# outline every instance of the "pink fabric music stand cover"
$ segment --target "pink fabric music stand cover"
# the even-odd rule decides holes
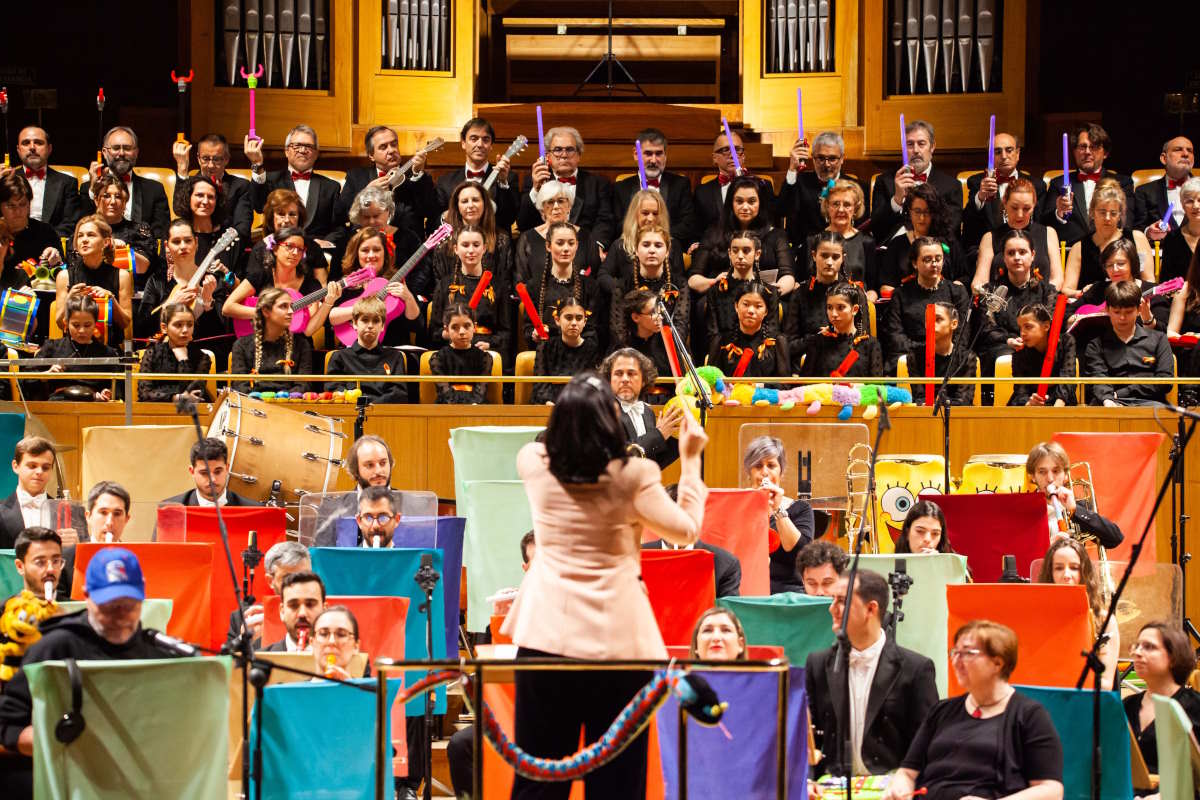
[[[966,557],[973,581],[994,582],[1003,574],[1003,555],[1016,555],[1018,575],[1028,575],[1029,566],[1034,559],[1043,557],[1049,545],[1049,532],[1046,501],[1041,495],[1034,493],[1012,494],[923,495],[922,499],[931,500],[942,509],[946,518],[947,535],[954,551]]]
[[[710,551],[696,550],[641,550],[642,576],[664,643],[668,645],[690,645],[692,629],[699,615],[715,605],[714,559]]]

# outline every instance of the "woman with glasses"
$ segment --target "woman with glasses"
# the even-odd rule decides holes
[[[1081,292],[1081,288],[1105,279],[1101,254],[1109,244],[1119,239],[1127,239],[1132,242],[1140,256],[1141,267],[1139,274],[1144,281],[1154,281],[1152,249],[1143,232],[1122,227],[1126,214],[1127,198],[1120,184],[1115,179],[1107,178],[1101,180],[1094,190],[1088,211],[1094,231],[1070,247],[1067,257],[1063,289],[1069,297],[1076,298]]]
[[[919,347],[923,349],[926,339],[926,307],[940,301],[954,306],[960,320],[965,319],[970,299],[968,291],[961,283],[947,279],[943,274],[945,248],[942,241],[932,237],[923,237],[914,241],[910,249],[910,261],[914,274],[902,281],[885,307],[878,324],[878,334],[889,374],[893,374],[900,357]]]
[[[0,179],[0,217],[7,229],[7,235],[3,237],[3,272],[0,276],[0,289],[29,285],[28,275],[18,265],[27,259],[41,260],[52,266],[62,265],[61,241],[52,226],[30,216],[30,204],[33,196],[32,189],[21,171],[14,170]]]
[[[999,623],[977,619],[957,629],[949,656],[956,678],[966,693],[937,703],[918,730],[899,769],[890,782],[883,800],[910,800],[919,786],[929,800],[959,800],[963,798],[1019,798],[1023,800],[1062,800],[1063,751],[1049,713],[1041,704],[1016,691],[1008,682],[1017,662],[1018,640],[1013,630]]]
[[[948,243],[949,251],[946,255],[943,273],[952,280],[965,280],[969,275],[966,256],[951,229],[952,215],[937,190],[927,183],[918,183],[907,195],[902,206],[904,225],[882,244],[878,251],[880,292],[888,297],[906,276],[912,274],[909,262],[909,250],[914,239],[926,236],[936,237]]]
[[[513,282],[523,282],[528,287],[540,281],[541,275],[546,268],[547,242],[547,232],[551,224],[562,222],[570,224],[575,228],[579,244],[573,261],[574,268],[584,275],[598,275],[601,262],[598,246],[589,232],[570,222],[570,218],[574,197],[565,184],[552,180],[543,184],[536,194],[536,206],[541,215],[541,223],[522,232],[515,245],[514,273]]]
[[[266,274],[270,273],[268,243],[274,240],[274,233],[286,227],[302,227],[305,219],[305,206],[297,193],[289,189],[276,189],[269,194],[262,210],[262,227],[264,238],[254,244],[245,263],[245,273],[239,273],[237,277],[251,277],[257,274]],[[316,240],[305,234],[305,245],[304,270],[315,277],[322,286],[329,278],[329,263]]]
[[[1158,773],[1159,769],[1153,696],[1169,697],[1180,704],[1192,724],[1193,733],[1200,737],[1200,695],[1187,684],[1197,663],[1188,635],[1178,627],[1161,620],[1143,625],[1130,649],[1133,665],[1138,677],[1145,682],[1146,690],[1126,697],[1123,701],[1125,712],[1149,772]]]
[[[298,227],[284,227],[265,240],[270,270],[252,275],[238,283],[222,306],[222,314],[231,319],[255,320],[255,305],[245,302],[252,297],[256,297],[266,289],[273,287],[291,291],[298,297],[307,295],[322,288],[318,280],[307,272],[304,259],[307,246],[304,231]],[[328,292],[322,301],[310,307],[308,323],[302,333],[309,338],[324,325],[329,312],[340,296],[340,286],[335,283],[329,285]]]
[[[864,287],[868,300],[873,303],[878,301],[880,285],[875,238],[870,234],[857,230],[854,221],[863,218],[865,207],[865,199],[861,188],[856,182],[840,178],[828,190],[820,205],[822,213],[827,221],[825,231],[840,234],[843,242],[842,274],[850,281]],[[814,234],[807,239],[805,262],[816,252],[818,235]]]
[[[364,676],[352,673],[352,661],[359,652],[359,626],[354,614],[344,605],[332,605],[326,607],[313,624],[313,643],[314,671],[327,677],[348,680]]]

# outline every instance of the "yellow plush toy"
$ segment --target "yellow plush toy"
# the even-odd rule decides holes
[[[31,645],[40,639],[41,635],[39,625],[41,621],[58,613],[58,608],[55,603],[46,601],[27,589],[7,600],[0,622],[0,683],[5,683],[11,680],[19,669],[21,658]]]

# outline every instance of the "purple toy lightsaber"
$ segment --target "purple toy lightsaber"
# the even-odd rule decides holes
[[[636,139],[635,144],[639,174],[640,186],[642,190],[646,190],[648,187],[641,141]]]
[[[539,104],[536,108],[536,112],[538,135],[539,157],[543,163],[546,159],[546,153],[543,126],[542,108]]]
[[[744,173],[737,151],[732,139],[732,135],[726,118],[722,116],[722,122],[727,141],[728,146],[733,159],[736,174],[740,176]]]
[[[1069,176],[1069,137],[1067,133],[1063,133],[1062,138],[1063,164],[1063,197],[1071,197],[1071,184]],[[1070,212],[1064,215],[1064,219],[1070,219]]]
[[[995,125],[996,118],[994,114],[990,116],[988,146],[987,150],[988,164],[988,175],[992,177],[995,173],[995,155],[994,151]]]
[[[900,113],[900,120],[901,144],[902,160],[903,166],[908,167],[909,165],[909,158],[907,150],[906,129],[905,118],[903,113]]]

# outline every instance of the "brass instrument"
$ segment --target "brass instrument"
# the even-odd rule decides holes
[[[1089,462],[1082,461],[1068,465],[1067,483],[1075,496],[1076,503],[1095,513],[1099,513],[1096,504],[1092,471]],[[1068,519],[1067,525],[1070,536],[1085,545],[1093,545],[1097,553],[1098,566],[1101,573],[1101,595],[1106,607],[1111,601],[1115,589],[1105,549],[1093,534],[1084,531],[1074,522]]]
[[[869,514],[873,517],[874,505],[874,498],[868,490],[872,453],[872,449],[868,444],[860,442],[854,445],[849,452],[846,470],[846,493],[845,534],[848,552],[854,552],[854,537],[857,533],[864,515]],[[880,552],[875,522],[874,518],[869,518],[864,533],[867,537],[865,552],[876,554]]]

